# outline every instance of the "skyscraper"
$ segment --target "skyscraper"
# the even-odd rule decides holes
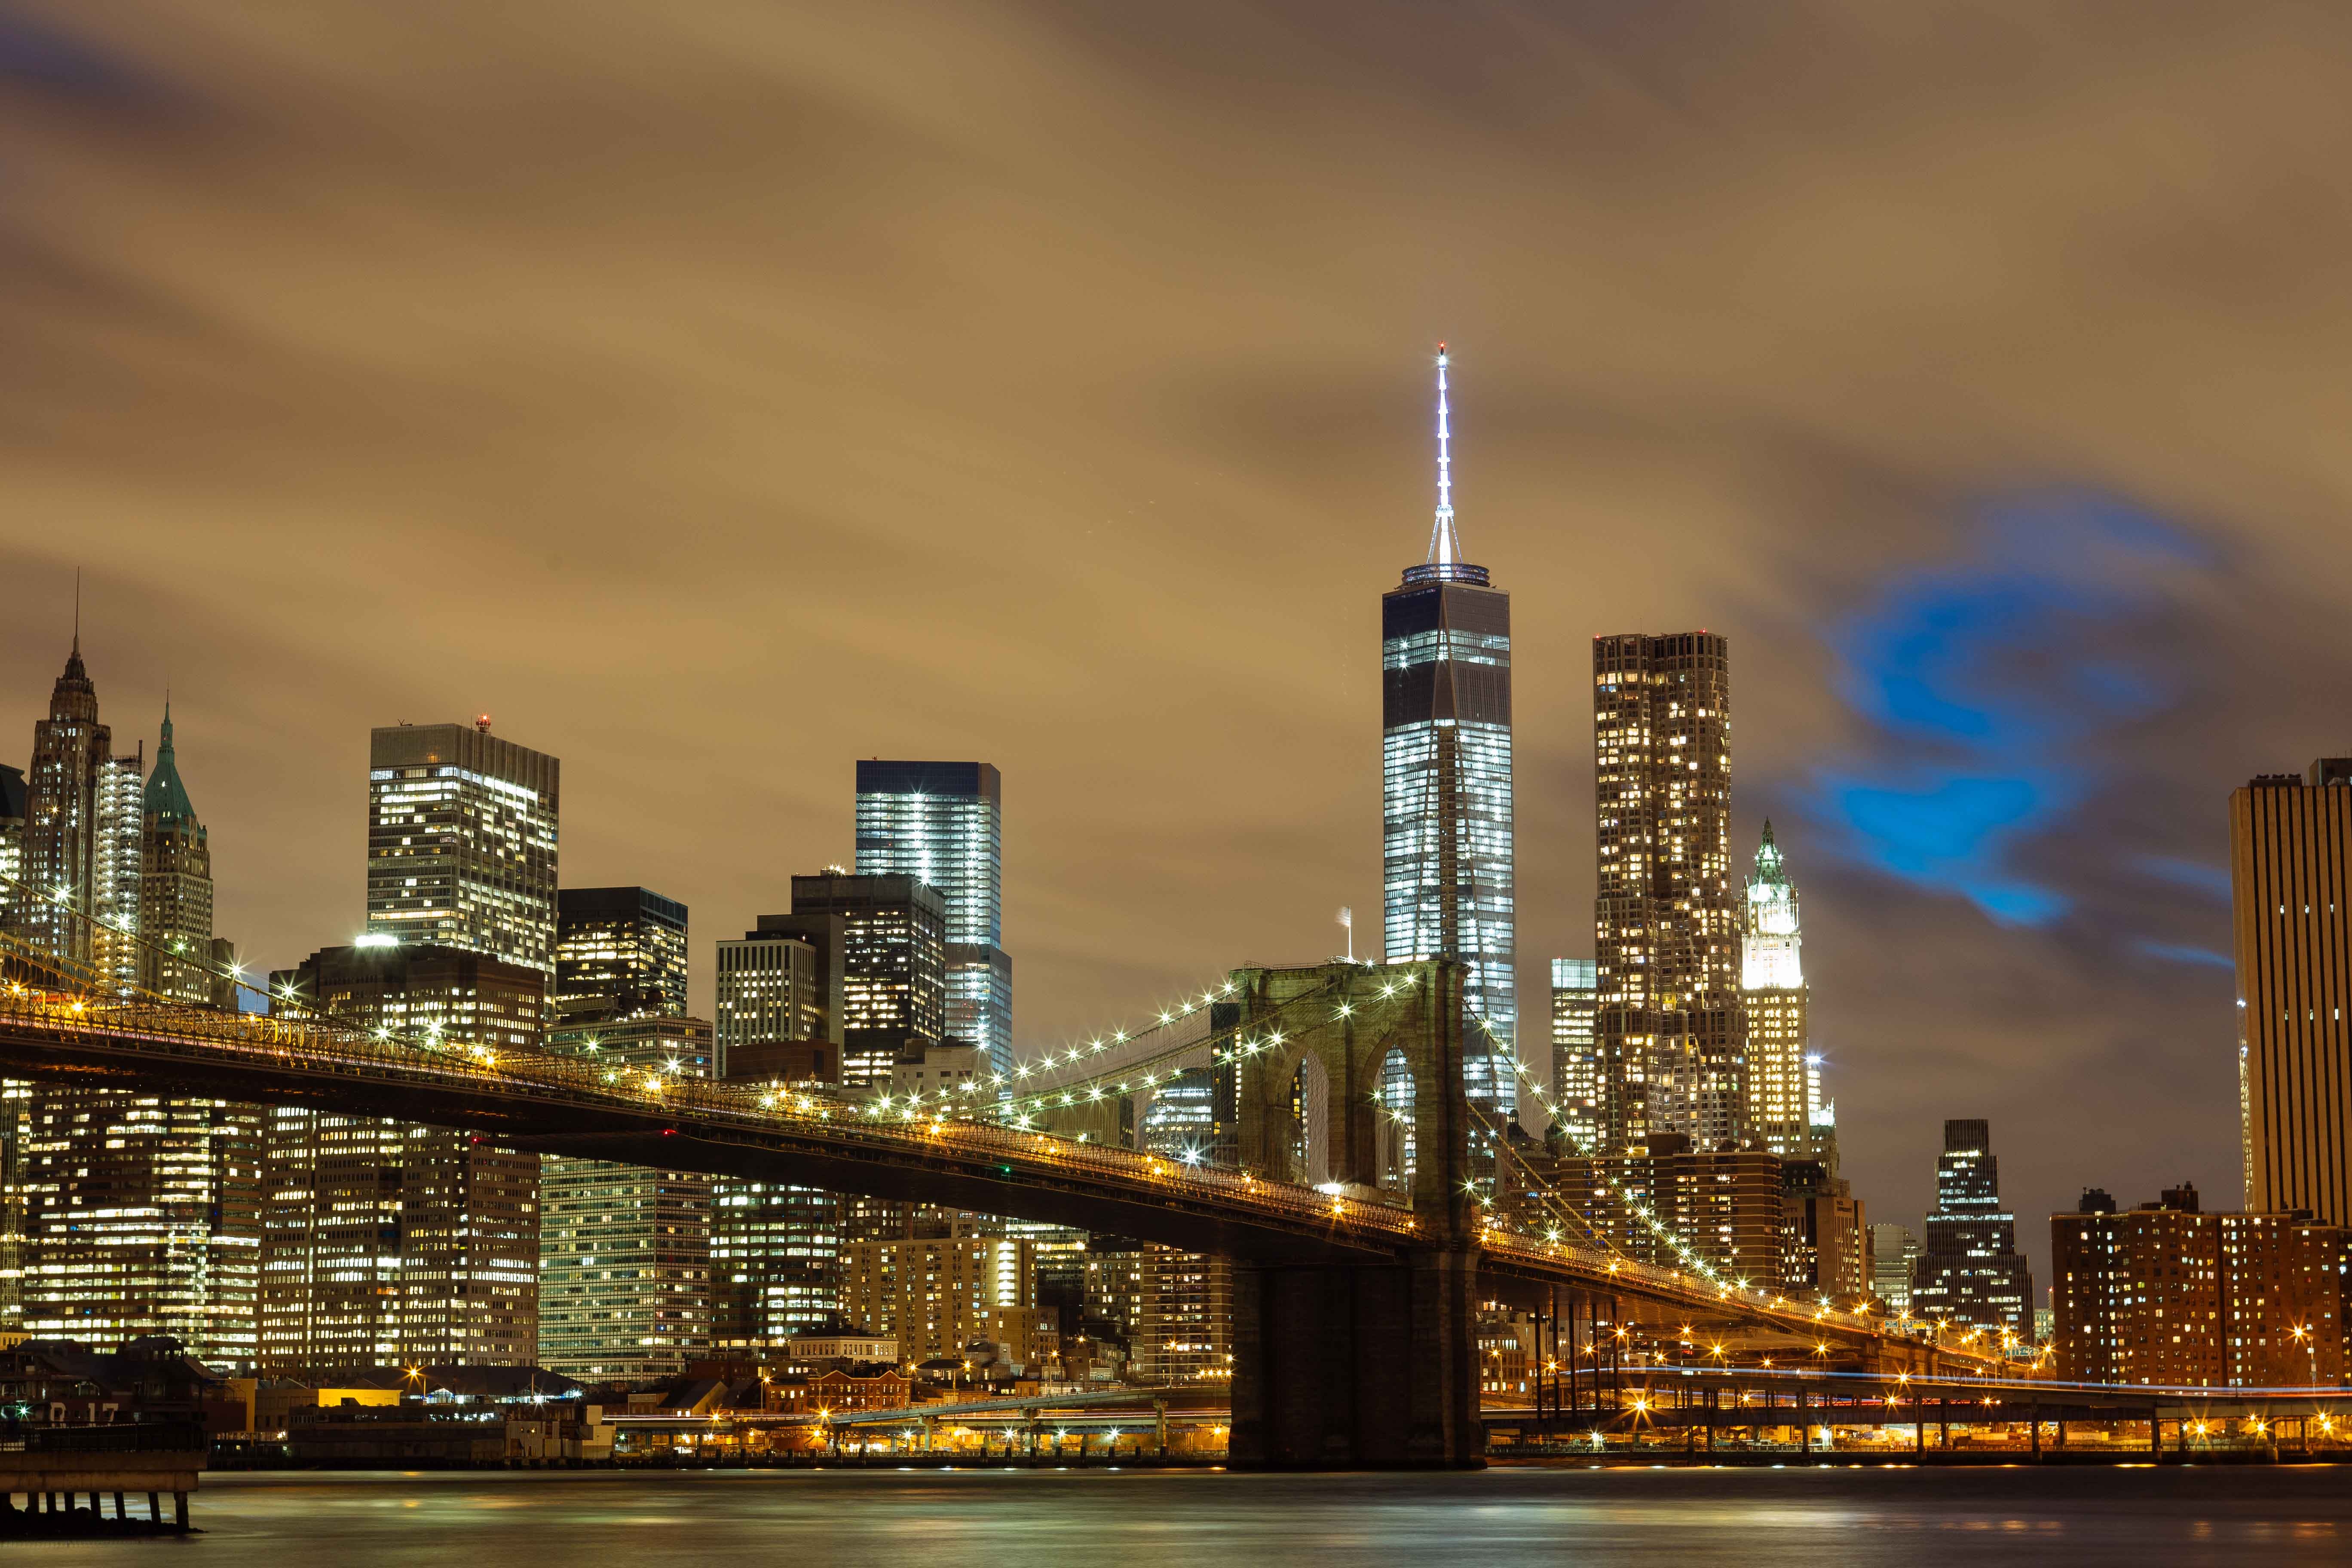
[[[96,691],[79,653],[78,632],[67,665],[55,684],[47,717],[36,723],[24,834],[24,879],[38,900],[19,910],[20,929],[32,943],[100,984],[112,983],[120,967],[135,964],[114,935],[137,923],[138,783],[130,782],[128,809],[123,799],[126,772],[112,756],[110,729],[100,721]],[[126,859],[129,900],[124,901]]]
[[[1570,1152],[1585,1153],[1599,1148],[1603,1134],[1605,1100],[1604,1082],[1596,1034],[1598,973],[1594,959],[1553,959],[1550,1000],[1552,1061],[1552,1095],[1559,1139]]]
[[[260,1313],[261,1363],[269,1373],[380,1363],[530,1364],[538,1351],[539,1155],[499,1148],[467,1131],[420,1126],[404,1120],[340,1116],[298,1105],[268,1110]],[[270,975],[272,1011],[327,1014],[397,1037],[529,1052],[541,1045],[547,977],[543,971],[439,945],[405,943],[321,949],[296,968]]]
[[[1446,352],[1438,345],[1438,499],[1429,552],[1382,598],[1384,952],[1390,963],[1449,956],[1466,963],[1465,1007],[1477,1026],[1465,1054],[1465,1089],[1474,1103],[1499,1124],[1515,1110],[1517,1024],[1509,599],[1492,585],[1487,569],[1464,562],[1452,506]]]
[[[21,1159],[24,1247],[21,1329],[37,1337],[78,1339],[96,1346],[158,1333],[175,1337],[197,1358],[252,1371],[256,1359],[256,1293],[260,1239],[261,1144],[258,1111],[228,1102],[42,1085],[24,1101]]]
[[[502,1364],[530,1363],[538,1352],[539,1155],[499,1147],[466,1131],[418,1127],[401,1120],[330,1116],[297,1106],[270,1110],[262,1310],[263,1362],[274,1371],[403,1358]],[[555,958],[560,766],[556,759],[490,735],[486,717],[475,724],[382,727],[372,731],[366,875],[367,935],[354,947],[327,949],[271,977],[272,1010],[321,1010],[402,1037],[537,1051],[545,1042]]]
[[[450,946],[551,973],[555,946],[560,764],[555,758],[490,735],[487,716],[469,727],[453,724],[378,728],[372,734],[366,930],[373,935]]]
[[[723,940],[717,944],[717,1047],[724,1077],[773,1077],[777,1052],[761,1048],[784,1042],[824,1042],[832,1050],[812,1052],[812,1079],[839,1078],[844,1015],[841,960],[846,944],[844,915],[761,915],[756,928],[739,940]],[[818,1058],[831,1062],[831,1073],[815,1069]]]
[[[144,766],[142,741],[137,753],[110,758],[98,771],[96,792],[97,805],[93,881],[89,907],[97,917],[92,931],[92,963],[99,984],[119,994],[130,992],[140,981],[142,947],[139,917],[142,890]]]
[[[792,878],[793,918],[838,916],[842,920],[839,966],[842,1005],[843,1080],[850,1085],[888,1085],[898,1058],[940,1042],[945,1033],[945,903],[940,890],[910,875],[850,875],[829,872]],[[759,924],[761,931],[789,928],[764,916]]]
[[[562,889],[557,895],[557,930],[552,998],[558,1021],[582,1023],[656,1016],[682,1016],[688,1013],[688,912],[685,905],[642,887]]]
[[[2016,1250],[2014,1217],[2000,1208],[1997,1158],[1990,1152],[1989,1123],[1982,1120],[1949,1120],[1945,1122],[1944,1150],[1937,1167],[1937,1206],[1925,1220],[1925,1241],[1915,1266],[1910,1306],[1914,1314],[1961,1325],[2011,1330],[2021,1340],[2032,1337],[2032,1293],[2029,1262]]]
[[[213,999],[213,885],[207,833],[196,815],[178,771],[173,722],[166,704],[156,762],[142,792],[139,912],[138,984],[145,990],[183,1001],[205,1005]]]
[[[0,1094],[0,1113],[16,1121],[0,1181],[11,1189],[18,1315],[26,1331],[111,1342],[143,1334],[172,1334],[199,1356],[250,1369],[255,1360],[254,1316],[259,1243],[260,1113],[234,1103],[42,1082]],[[27,845],[38,887],[52,896],[29,906],[28,934],[99,987],[121,993],[142,984],[184,1001],[210,1000],[210,867],[203,833],[178,780],[168,717],[157,767],[159,817],[147,816],[141,756],[115,757],[77,643],[45,719],[36,725],[36,784]],[[167,948],[169,963],[152,963],[142,936]]]
[[[1802,973],[1798,897],[1768,820],[1746,889],[1745,931],[1742,942],[1742,989],[1747,1018],[1745,1132],[1786,1159],[1811,1158],[1814,1069],[1808,1067],[1808,992]]]
[[[1702,631],[1662,636],[1626,633],[1594,639],[1594,672],[1598,886],[1596,907],[1600,1043],[1608,1091],[1608,1146],[1641,1148],[1657,1132],[1683,1134],[1700,1149],[1741,1139],[1742,1026],[1738,969],[1741,917],[1730,879],[1728,655],[1727,638]]]
[[[2242,1140],[2246,1208],[2264,1212],[2307,1210],[2324,1226],[2352,1226],[2352,757],[2317,759],[2305,775],[2263,775],[2232,793],[2230,803],[2235,959],[2239,1010]]]
[[[792,879],[792,914],[761,916],[743,940],[719,944],[719,1054],[724,1073],[741,1077],[775,1054],[751,1050],[782,1039],[837,1042],[842,1081],[887,1092],[898,1063],[940,1043],[946,1016],[946,905],[940,889],[913,875],[856,875],[830,871]],[[841,1308],[839,1260],[852,1200],[789,1183],[725,1179],[716,1184],[712,1248],[717,1341],[721,1351],[761,1351],[834,1319]],[[901,1205],[868,1205],[888,1228]]]
[[[856,763],[856,868],[860,874],[914,876],[941,892],[946,910],[946,1034],[975,1043],[996,1072],[1012,1072],[1011,961],[1002,945],[1002,782],[998,769],[985,763],[869,760]]]
[[[24,877],[24,834],[26,811],[25,775],[21,769],[0,764],[0,936],[16,930],[17,884]]]
[[[570,1377],[612,1379],[677,1375],[709,1353],[712,1327],[711,1234],[713,1182],[707,1174],[551,1155],[541,1160],[538,1363]],[[604,1009],[575,1005],[575,1021],[557,1026],[550,1035],[550,1052],[585,1057],[613,1067],[679,1078],[712,1077],[714,1051],[709,1023],[683,1016],[639,1016],[580,1022],[581,1014],[619,1012],[618,1000]],[[641,975],[625,966],[614,966],[614,997],[637,992]],[[574,1003],[584,1002],[588,994],[575,987]]]
[[[1870,1226],[1872,1244],[1872,1289],[1892,1312],[1907,1318],[1911,1309],[1911,1284],[1915,1261],[1920,1250],[1917,1237],[1906,1226],[1891,1223],[1874,1223]]]

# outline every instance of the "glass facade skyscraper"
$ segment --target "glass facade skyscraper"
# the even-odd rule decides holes
[[[939,890],[946,906],[946,1034],[977,1044],[994,1072],[1012,1072],[1011,960],[1002,947],[1002,784],[999,770],[985,763],[867,760],[856,763],[856,870],[862,874],[915,877]]]
[[[1465,995],[1472,1038],[1465,1043],[1465,1089],[1475,1104],[1499,1122],[1514,1111],[1517,1023],[1509,599],[1492,585],[1487,569],[1463,562],[1451,500],[1446,354],[1441,343],[1438,357],[1438,504],[1429,552],[1382,600],[1384,952],[1390,963],[1450,956],[1468,964]]]

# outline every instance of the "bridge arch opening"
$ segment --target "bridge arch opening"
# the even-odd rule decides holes
[[[1312,1052],[1302,1054],[1292,1078],[1290,1098],[1292,1122],[1291,1154],[1296,1179],[1313,1186],[1330,1182],[1329,1119],[1329,1074],[1319,1057]]]
[[[1403,1049],[1391,1047],[1385,1055],[1380,1067],[1378,1099],[1382,1114],[1379,1125],[1380,1186],[1385,1191],[1410,1194],[1415,1168],[1416,1149],[1412,1125],[1418,1098],[1410,1062]]]

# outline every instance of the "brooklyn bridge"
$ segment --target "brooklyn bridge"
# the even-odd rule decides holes
[[[1206,1035],[1177,1041],[1126,1037],[987,1091],[855,1100],[798,1085],[700,1080],[561,1056],[394,1037],[295,1009],[267,1016],[74,985],[48,955],[16,948],[0,990],[0,1075],[317,1109],[458,1128],[519,1149],[914,1201],[1121,1235],[1234,1260],[1231,1460],[1244,1467],[1474,1465],[1483,1453],[1475,1318],[1483,1301],[1530,1309],[1573,1337],[1631,1322],[1887,1380],[1974,1377],[1994,1370],[1992,1358],[1917,1340],[1869,1315],[1784,1300],[1767,1283],[1726,1279],[1693,1246],[1676,1248],[1686,1267],[1659,1267],[1613,1251],[1564,1208],[1504,1214],[1479,1200],[1475,1150],[1492,1159],[1499,1135],[1464,1092],[1464,966],[1453,962],[1237,969],[1202,1005],[1213,1020]],[[1125,1146],[1132,1103],[1192,1063],[1230,1068],[1235,1121],[1228,1162]],[[1304,1103],[1294,1089],[1304,1069],[1328,1090]],[[1323,1153],[1311,1184],[1299,1152],[1312,1140]],[[1382,1096],[1402,1067],[1411,1092]]]

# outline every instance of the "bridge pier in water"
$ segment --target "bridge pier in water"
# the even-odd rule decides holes
[[[1328,1179],[1359,1194],[1398,1184],[1389,1087],[1398,1074],[1410,1082],[1413,1159],[1409,1187],[1417,1241],[1393,1261],[1234,1260],[1231,1463],[1251,1468],[1476,1467],[1484,1464],[1475,1325],[1477,1256],[1466,1184],[1470,1112],[1463,1090],[1463,965],[1436,961],[1377,968],[1349,964],[1235,972],[1241,1025],[1263,1047],[1243,1060],[1234,1089],[1241,1163],[1279,1180]],[[1320,1079],[1320,1096],[1299,1093],[1302,1069]],[[1300,1169],[1308,1148],[1323,1151],[1325,1171]],[[1323,1125],[1310,1131],[1300,1120],[1318,1110]]]
[[[1475,1327],[1475,1258],[1468,1251],[1429,1248],[1396,1265],[1334,1266],[1236,1263],[1234,1271],[1230,1458],[1236,1468],[1458,1468],[1484,1465]]]

